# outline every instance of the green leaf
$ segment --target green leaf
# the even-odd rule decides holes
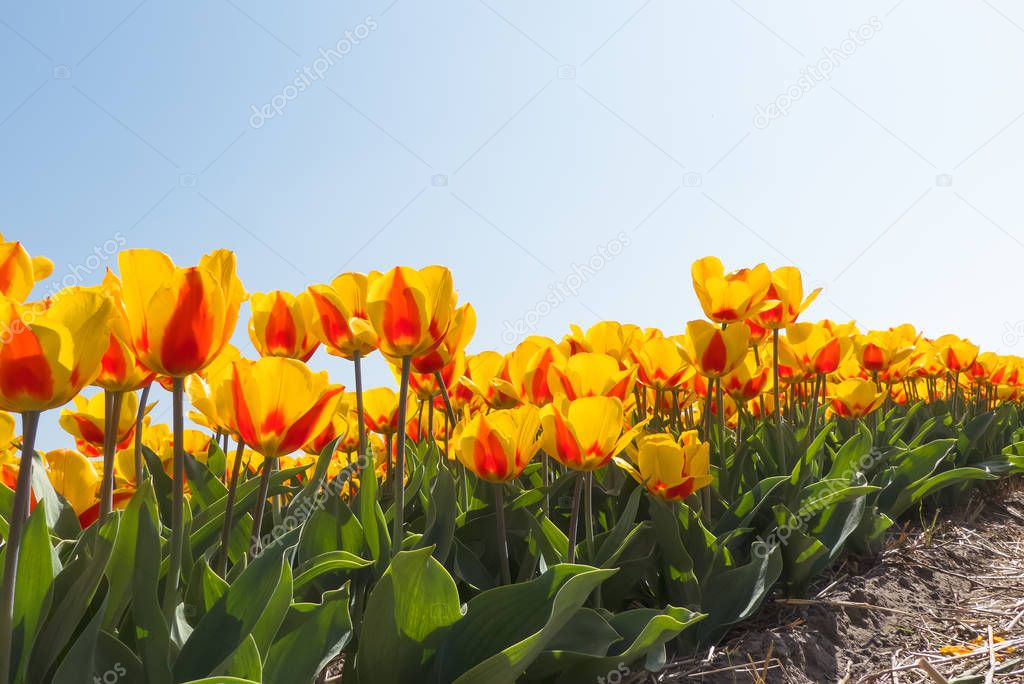
[[[181,682],[211,674],[242,645],[253,630],[274,594],[283,572],[283,555],[286,549],[284,543],[278,543],[263,551],[230,586],[227,590],[205,614],[185,643],[173,667],[175,680]]]
[[[445,569],[431,554],[433,549],[428,547],[399,553],[371,592],[365,610],[356,664],[360,681],[403,682],[416,680],[428,669],[441,640],[450,626],[462,617],[456,585]]]
[[[334,571],[351,571],[361,569],[370,566],[372,562],[359,557],[346,551],[333,551],[320,555],[308,560],[299,567],[294,582],[294,594],[298,595],[320,576]]]
[[[17,565],[12,624],[11,663],[16,680],[23,680],[27,671],[29,657],[48,611],[52,599],[51,588],[54,582],[53,552],[46,521],[45,502],[40,502],[30,516],[24,528]]]
[[[264,660],[290,607],[293,593],[293,579],[291,566],[286,562],[283,567],[279,582],[251,634],[259,654],[263,654]]]
[[[97,595],[93,603],[91,614],[77,638],[62,658],[52,680],[52,684],[78,684],[82,682],[84,673],[93,673],[95,669],[95,654],[106,603],[107,594],[105,585]]]
[[[772,587],[779,578],[784,567],[779,547],[769,549],[763,542],[754,542],[751,549],[751,560],[745,565],[715,574],[704,583],[702,594],[704,602],[701,608],[708,616],[697,628],[701,641],[715,643],[725,634],[729,626],[746,619],[754,614],[764,601]]]
[[[348,609],[349,599],[349,590],[347,585],[340,590],[324,593],[322,604],[301,603],[292,605],[280,628],[277,638],[266,659],[263,675],[265,684],[287,684],[311,681],[332,660],[338,655],[351,638],[352,625]],[[386,681],[373,679],[368,681]]]
[[[103,625],[104,630],[113,631],[120,622],[131,599],[132,579],[136,567],[137,543],[139,536],[139,520],[141,507],[147,507],[151,520],[156,520],[158,515],[155,497],[152,496],[152,488],[142,487],[136,491],[124,511],[115,514],[121,517],[112,553],[105,571],[110,586]]]
[[[295,515],[297,511],[308,511],[313,509],[321,498],[321,488],[323,484],[333,455],[340,437],[338,437],[325,446],[318,456],[313,474],[305,485],[291,500],[287,508],[286,515]],[[305,514],[304,518],[309,516]]]
[[[537,579],[519,584],[499,587],[482,593],[468,602],[466,614],[448,633],[438,657],[438,680],[447,682],[492,684],[511,683],[517,680],[578,611],[592,591],[617,571],[596,569],[588,566],[562,564],[551,568]]]
[[[443,564],[449,556],[456,528],[456,496],[454,480],[448,470],[440,470],[435,478],[429,497],[425,497],[429,504],[426,513],[426,521],[422,538],[417,543],[416,548],[432,546],[434,550],[434,557]]]
[[[132,613],[135,629],[134,638],[137,652],[145,668],[146,674],[145,680],[150,684],[167,684],[173,680],[168,666],[170,639],[169,628],[162,612],[158,588],[160,575],[161,541],[157,526],[159,521],[150,513],[155,506],[155,495],[151,479],[146,479],[140,489],[146,502],[139,507],[137,552],[135,569],[132,575]]]

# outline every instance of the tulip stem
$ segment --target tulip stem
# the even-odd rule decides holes
[[[233,509],[238,481],[240,477],[241,467],[245,444],[243,440],[239,439],[237,445],[231,478],[228,488],[225,510],[225,515],[221,538],[221,545],[218,563],[218,571],[223,578],[226,574],[229,557],[229,546],[231,530],[233,519]]]
[[[34,444],[38,426],[39,411],[24,411],[22,415],[23,434],[22,445],[22,452],[7,540],[2,588],[0,588],[0,684],[6,684],[10,681],[11,651],[13,632],[13,615],[15,584],[22,532],[29,515],[31,486],[31,473],[34,455]]]
[[[773,380],[774,406],[774,414],[775,422],[777,426],[781,424],[781,409],[780,398],[779,375],[779,331],[777,328],[773,330]]]
[[[100,503],[100,519],[110,513],[113,507],[114,475],[114,465],[123,396],[123,392],[105,390],[106,406],[103,463],[103,478],[101,486]]]
[[[265,458],[262,465],[260,486],[257,501],[257,507],[254,515],[253,532],[251,548],[253,558],[258,554],[261,549],[261,541],[260,537],[262,529],[262,523],[268,495],[270,478],[272,474],[275,458]]]
[[[584,507],[585,505],[585,529],[588,558],[589,562],[594,562],[595,554],[592,493],[593,487],[594,473],[590,471],[586,473]]]
[[[134,455],[135,477],[136,486],[140,485],[143,479],[143,472],[144,470],[142,448],[143,418],[144,420],[146,409],[146,405],[151,387],[151,383],[142,388],[136,419],[134,442]]]
[[[450,421],[453,428],[457,420],[450,397],[442,375],[440,371],[435,371],[435,379],[440,389],[440,392],[445,406],[449,421]]]
[[[503,487],[503,483],[498,483],[494,484],[495,498],[496,521],[497,541],[501,567],[502,585],[507,585],[511,583],[511,578],[509,562],[504,502]]]
[[[576,475],[573,495],[568,538],[567,562],[571,564],[575,562],[575,552],[580,503],[584,474],[579,472]]]
[[[364,414],[361,362],[361,353],[357,351],[353,356],[355,380],[355,384],[359,438],[359,452],[362,458],[368,458],[367,447],[366,430]]]
[[[184,443],[184,411],[183,407],[184,379],[176,376],[173,380],[172,394],[173,414],[173,470],[171,524],[171,533],[168,572],[166,580],[163,605],[164,617],[169,625],[173,624],[175,610],[177,603],[177,594],[184,544]]]
[[[405,454],[407,407],[408,391],[411,367],[411,356],[405,356],[402,360],[401,376],[398,411],[397,453],[395,455],[395,469],[393,475],[394,501],[394,509],[392,543],[393,554],[397,555],[401,548],[404,534]]]

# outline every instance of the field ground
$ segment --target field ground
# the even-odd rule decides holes
[[[936,519],[906,526],[891,537],[884,552],[877,559],[847,559],[819,582],[806,600],[781,599],[766,608],[758,618],[741,626],[710,655],[674,663],[655,677],[647,674],[632,681],[725,683],[742,682],[914,684],[920,682],[1024,682],[1024,484],[1016,479],[980,489],[952,516],[940,511]],[[961,655],[942,655],[943,646],[967,646],[975,652]],[[936,670],[930,675],[916,665],[923,658]],[[993,636],[994,651],[989,648],[989,629]],[[978,646],[968,643],[980,638]]]

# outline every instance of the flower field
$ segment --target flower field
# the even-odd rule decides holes
[[[691,265],[693,291],[706,317],[667,331],[610,321],[568,331],[562,339],[528,336],[507,353],[472,348],[477,312],[459,299],[451,271],[441,266],[346,274],[300,292],[246,293],[231,251],[219,250],[184,268],[156,250],[125,250],[99,286],[58,289],[41,301],[27,301],[53,265],[16,242],[1,243],[0,263],[0,532],[5,540],[0,598],[0,682],[311,682],[331,676],[341,682],[615,682],[716,644],[773,596],[801,597],[810,583],[847,554],[877,554],[894,524],[928,504],[955,505],[976,482],[1024,473],[1024,359],[984,352],[965,338],[902,326],[861,331],[854,322],[811,321],[816,292],[805,293],[798,268],[760,265],[728,272],[717,257],[702,258]],[[58,409],[68,448],[38,451],[35,439],[41,413]],[[362,360],[379,352],[392,366],[396,387],[363,387]],[[315,353],[350,360],[349,377],[330,377],[305,365]],[[228,340],[246,325],[256,358],[246,358]],[[170,426],[153,419],[156,400],[173,406]],[[245,300],[252,317],[238,321]]]

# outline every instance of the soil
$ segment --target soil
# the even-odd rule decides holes
[[[722,644],[698,658],[676,661],[656,675],[646,674],[634,681],[663,683],[696,681],[709,684],[741,682],[910,684],[920,682],[1024,682],[1024,484],[1018,479],[982,489],[952,517],[942,514],[922,524],[908,524],[891,535],[882,554],[875,559],[849,559],[832,570],[804,600],[774,597],[757,618],[737,628]]]

